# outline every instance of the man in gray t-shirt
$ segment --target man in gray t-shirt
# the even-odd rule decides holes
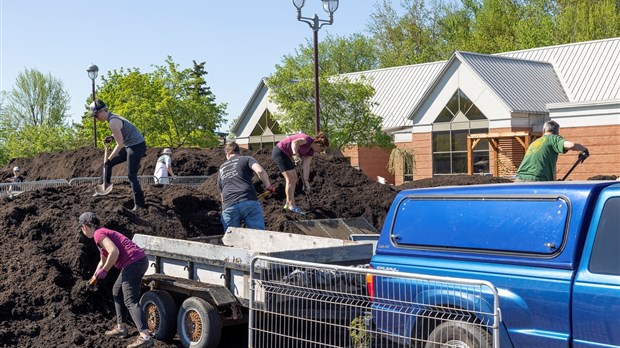
[[[225,145],[225,152],[227,160],[220,167],[218,176],[217,187],[222,199],[222,213],[221,220],[225,231],[230,227],[241,227],[243,221],[246,228],[259,229],[265,229],[264,218],[260,203],[252,181],[255,172],[263,184],[263,187],[268,190],[274,192],[275,190],[271,184],[268,175],[261,165],[252,156],[241,156],[239,147],[237,143],[232,142]]]

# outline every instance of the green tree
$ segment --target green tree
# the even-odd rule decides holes
[[[435,41],[439,39],[439,21],[437,9],[442,5],[441,1],[435,3],[432,8],[427,8],[424,0],[402,0],[401,5],[405,11],[405,15],[399,16],[388,0],[375,4],[375,9],[367,28],[377,44],[380,59],[381,67],[389,67],[422,63],[441,59],[441,52]]]
[[[516,0],[483,0],[482,3],[475,12],[475,21],[473,25],[472,38],[472,43],[471,47],[474,52],[483,53],[492,53],[510,51],[517,48],[517,44],[515,23],[518,23],[520,19],[520,7]]]
[[[31,126],[42,125],[46,123],[54,125],[60,125],[66,120],[69,107],[70,98],[61,80],[54,78],[51,74],[45,75],[35,69],[25,69],[25,71],[18,74],[14,87],[9,94],[6,110],[6,115],[11,118],[15,126],[27,125]]]
[[[558,42],[563,43],[579,42],[584,41],[616,37],[620,36],[620,2],[616,0],[557,0],[557,16],[556,14]]]
[[[3,92],[0,96],[0,163],[7,163],[11,158],[32,156],[41,152],[63,151],[76,146],[74,129],[63,122],[67,117],[69,97],[61,81],[50,75],[45,75],[34,69],[27,69],[17,76],[15,85],[10,92]]]
[[[390,138],[381,131],[381,118],[372,113],[372,103],[371,99],[375,92],[369,81],[364,77],[354,80],[347,77],[339,77],[334,75],[374,69],[378,63],[376,53],[372,48],[372,41],[358,34],[346,38],[328,36],[325,41],[319,44],[320,72],[319,84],[320,88],[320,118],[321,130],[329,135],[331,148],[340,148],[345,145],[353,143],[360,145],[387,145]],[[276,70],[269,78],[267,83],[272,94],[271,98],[279,107],[281,112],[273,115],[284,131],[290,133],[301,131],[312,135],[314,131],[314,81],[312,56],[313,50],[312,43],[308,42],[297,50],[295,55],[288,55],[283,58],[282,64],[276,66]]]
[[[121,69],[112,71],[102,78],[103,83],[96,97],[105,101],[110,111],[127,118],[143,133],[149,146],[170,147],[195,146],[203,147],[214,146],[220,142],[214,131],[221,125],[226,114],[226,104],[216,104],[214,96],[207,85],[204,77],[207,73],[204,69],[205,63],[194,63],[193,68],[180,69],[169,56],[163,66],[155,66],[155,72],[143,73],[138,69]],[[81,133],[85,138],[92,137],[92,118],[84,116]],[[105,127],[102,132],[97,132],[100,139],[111,132]]]
[[[555,24],[556,0],[528,0],[520,8],[520,20],[515,24],[516,49],[527,49],[537,47],[549,46],[557,44],[557,37],[555,31]]]

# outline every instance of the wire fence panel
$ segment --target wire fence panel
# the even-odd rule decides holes
[[[61,179],[55,179],[53,180],[43,180],[26,182],[12,183],[4,183],[0,184],[0,195],[14,195],[18,194],[22,192],[31,191],[47,188],[54,187],[68,186],[69,184],[67,180]]]
[[[488,281],[439,277],[370,269],[366,267],[349,267],[293,261],[258,255],[252,262],[250,272],[249,348],[280,347],[347,347],[354,348],[409,347],[438,348],[461,347],[482,348],[499,347],[499,300],[496,288]]]
[[[103,182],[102,177],[77,177],[69,180],[69,185],[74,186],[86,185],[90,186],[94,186],[102,183]]]
[[[193,185],[197,186],[200,185],[206,181],[209,177],[210,176],[176,176],[174,177],[168,177],[170,185],[171,184],[179,184],[188,185],[192,186]]]

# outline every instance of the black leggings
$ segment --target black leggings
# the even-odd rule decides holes
[[[117,165],[126,161],[127,163],[128,178],[130,182],[133,193],[136,194],[142,192],[140,184],[138,180],[137,173],[140,166],[140,163],[146,152],[146,145],[145,142],[128,147],[124,147],[119,151],[118,155],[110,160],[105,167],[105,180],[106,184],[111,184],[112,168]]]
[[[147,329],[145,315],[142,311],[139,303],[141,286],[141,281],[149,265],[148,257],[145,257],[127,266],[121,271],[112,288],[112,292],[117,319],[117,323],[127,323],[127,314],[126,307],[136,327],[139,331],[143,331]]]

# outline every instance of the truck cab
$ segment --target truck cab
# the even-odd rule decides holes
[[[497,289],[501,319],[499,334],[501,347],[559,347],[620,346],[620,230],[620,184],[614,181],[584,181],[482,185],[405,190],[399,193],[389,211],[371,263],[374,269],[464,279],[475,279],[492,283]],[[377,297],[390,300],[374,302],[371,314],[373,327],[383,335],[410,338],[410,342],[424,341],[429,336],[442,337],[433,331],[452,325],[461,331],[464,326],[458,326],[460,320],[484,320],[479,313],[469,313],[465,304],[474,301],[491,301],[487,298],[475,299],[463,292],[444,293],[431,300],[433,306],[451,309],[432,320],[405,319],[406,314],[414,312],[405,305],[394,306],[395,301],[402,303],[419,296],[414,288],[400,287],[410,291],[393,291],[395,284],[382,284],[387,278],[377,277],[373,281],[373,290]],[[485,340],[477,345],[484,346],[493,340]],[[443,344],[460,343],[452,340]]]

